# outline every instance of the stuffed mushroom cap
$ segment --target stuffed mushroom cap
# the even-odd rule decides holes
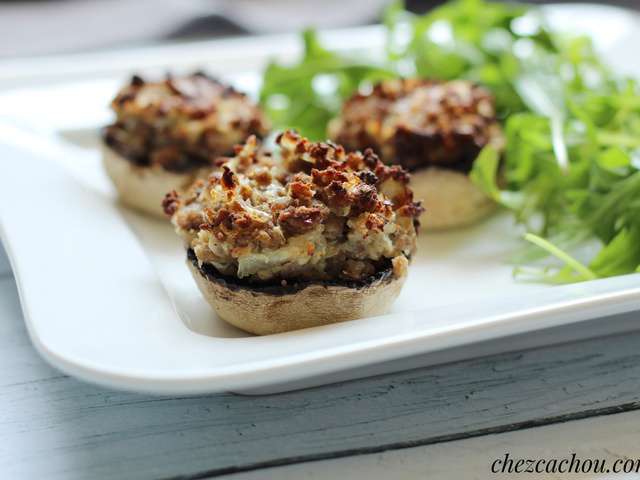
[[[290,130],[277,137],[278,148],[274,153],[262,152],[256,138],[252,137],[205,180],[199,181],[184,196],[171,192],[164,200],[165,212],[171,216],[177,230],[200,263],[213,265],[220,273],[255,283],[295,280],[363,280],[395,262],[400,269],[416,248],[416,218],[422,212],[408,185],[409,176],[401,167],[384,165],[372,151],[346,153],[342,147],[329,143],[312,143]]]
[[[160,81],[147,81],[136,75],[118,93],[110,105],[116,116],[115,122],[105,128],[103,134],[106,145],[136,166],[159,166],[168,171],[181,172],[210,164],[220,156],[232,153],[234,145],[243,141],[250,135],[263,136],[269,131],[268,123],[260,108],[244,94],[203,73],[197,73],[181,76],[168,75]]]
[[[422,168],[435,167],[468,172],[481,149],[489,143],[501,141],[500,129],[496,116],[493,97],[485,88],[465,80],[443,82],[412,78],[385,81],[375,85],[370,93],[357,93],[345,102],[340,115],[329,124],[329,137],[348,148],[354,150],[372,147],[386,163],[397,163],[412,171]]]
[[[221,318],[251,333],[264,334],[283,332],[384,313],[396,298],[406,278],[409,261],[416,248],[416,220],[422,210],[408,186],[408,174],[402,168],[385,166],[372,151],[346,153],[343,148],[331,143],[313,143],[288,130],[277,138],[278,148],[272,153],[261,151],[259,142],[253,136],[205,180],[197,181],[186,194],[169,193],[163,203],[188,251],[188,265],[202,293]]]
[[[472,182],[468,175],[481,150],[489,144],[501,150],[504,140],[496,116],[493,98],[485,88],[465,80],[443,82],[418,79],[397,79],[378,83],[369,93],[358,93],[345,102],[340,115],[329,123],[329,136],[349,149],[363,149],[369,147],[375,150],[387,164],[398,164],[412,172],[412,188],[417,199],[422,200],[427,212],[420,221],[426,230],[442,230],[471,224],[485,217],[495,209],[495,203]]]
[[[202,73],[180,76],[169,76],[159,81],[149,82],[136,75],[118,93],[111,104],[116,117],[116,121],[103,129],[103,164],[123,203],[147,214],[165,217],[159,204],[168,190],[184,190],[197,178],[207,174],[218,156],[232,154],[234,145],[245,140],[250,135],[264,136],[268,130],[267,121],[258,106],[242,93]]]

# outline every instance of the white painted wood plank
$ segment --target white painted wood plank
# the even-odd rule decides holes
[[[152,397],[104,390],[65,377],[43,363],[34,352],[25,333],[14,283],[2,278],[0,285],[0,410],[0,471],[9,478],[81,479],[157,478],[200,478],[268,466],[415,446],[527,427],[586,416],[638,408],[640,399],[640,354],[637,349],[640,334],[630,334],[538,350],[498,356],[269,397],[239,397],[231,394],[185,398]]]
[[[449,480],[454,479],[477,480],[493,480],[513,477],[491,473],[491,464],[508,453],[512,459],[560,459],[569,458],[573,452],[578,459],[603,459],[610,468],[617,459],[640,459],[640,412],[636,411],[569,422],[548,426],[400,450],[306,463],[242,473],[231,476],[228,480],[257,480],[269,478],[281,480],[310,480],[346,478],[353,480],[399,479],[406,480]],[[521,473],[516,478],[523,480],[559,480],[568,478],[561,473]],[[589,476],[601,480],[624,480],[639,479],[639,474],[620,474]],[[578,474],[570,478],[583,478]]]
[[[1,244],[0,245],[0,277],[11,275],[11,267],[10,267],[8,259],[4,250]]]

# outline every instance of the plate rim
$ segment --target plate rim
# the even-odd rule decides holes
[[[14,252],[7,230],[13,228],[0,216],[0,237],[12,266],[29,335],[38,352],[50,363],[64,372],[91,382],[114,388],[155,393],[200,393],[262,387],[279,382],[299,380],[310,375],[322,375],[364,366],[372,362],[384,362],[491,339],[589,320],[597,317],[635,311],[640,300],[640,273],[565,286],[558,286],[532,293],[527,307],[523,308],[519,297],[514,308],[514,299],[495,297],[495,311],[465,322],[435,327],[430,326],[397,334],[298,354],[288,355],[274,359],[253,361],[231,366],[211,366],[198,371],[171,373],[160,373],[141,370],[111,368],[72,358],[54,349],[40,336],[24,294],[25,283],[21,260]],[[449,315],[455,310],[449,305],[411,312],[393,313],[367,320],[412,322],[415,316],[447,310]],[[0,145],[7,131],[15,132],[15,128],[0,120]],[[234,341],[238,344],[249,339],[266,337],[251,337],[231,340],[209,337],[209,343]],[[540,304],[539,297],[559,297],[550,303]],[[49,162],[49,167],[60,170],[60,175],[69,176],[61,167]],[[298,373],[292,376],[291,366],[297,367]],[[37,137],[38,133],[24,132],[29,137]],[[201,336],[190,330],[190,335]]]

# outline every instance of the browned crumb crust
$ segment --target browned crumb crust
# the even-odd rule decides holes
[[[268,123],[260,108],[240,92],[200,72],[180,77],[168,75],[162,81],[148,82],[135,75],[129,83],[121,89],[110,105],[116,116],[116,121],[103,130],[104,141],[115,151],[136,165],[143,166],[158,165],[169,171],[181,172],[213,163],[217,157],[232,153],[234,145],[244,141],[249,135],[264,136],[268,131]]]
[[[313,143],[288,130],[277,138],[278,149],[272,154],[260,151],[258,141],[253,137],[205,181],[196,182],[189,193],[182,195],[172,192],[167,195],[163,204],[166,214],[171,216],[178,232],[194,252],[200,265],[209,263],[219,273],[255,283],[281,281],[338,280],[361,281],[392,265],[394,273],[405,275],[407,260],[416,247],[416,221],[422,210],[408,186],[409,176],[401,167],[384,165],[372,151],[346,153],[342,147],[331,143]]]
[[[351,150],[361,150],[368,147],[373,148],[386,163],[399,163],[410,171],[431,166],[468,172],[481,149],[489,143],[500,139],[500,129],[496,117],[493,97],[486,89],[467,81],[438,82],[420,79],[398,79],[378,83],[369,94],[357,93],[344,104],[341,115],[329,124],[329,137]]]

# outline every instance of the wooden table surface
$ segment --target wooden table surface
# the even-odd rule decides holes
[[[35,352],[25,331],[15,284],[4,255],[0,252],[0,389],[0,470],[4,479],[191,479],[208,478],[249,470],[253,479],[268,467],[402,449],[463,439],[636,410],[640,405],[640,332],[482,358],[273,396],[250,397],[225,394],[188,397],[157,397],[107,390],[75,380],[49,367]],[[324,478],[322,469],[309,478]]]
[[[0,478],[50,480],[101,479],[204,479],[234,474],[234,480],[319,478],[354,479],[496,478],[489,471],[490,462],[507,451],[516,456],[566,455],[572,451],[588,456],[615,458],[640,458],[640,331],[544,348],[490,356],[467,361],[267,397],[246,397],[229,394],[188,397],[157,397],[107,390],[77,381],[48,366],[33,349],[25,329],[15,284],[4,252],[0,251]],[[47,51],[69,40],[64,35],[51,37],[45,45],[9,15],[4,15],[6,41],[0,48],[0,55]],[[75,43],[88,48],[114,33],[113,24],[105,21],[106,33],[90,28],[74,29],[73,36],[86,35],[87,41]],[[64,29],[47,14],[42,25]],[[220,25],[207,21],[207,32],[220,30]],[[21,31],[32,43],[13,41]],[[159,31],[164,27],[156,17],[149,24]],[[119,29],[137,36],[141,29],[128,30],[121,25]],[[636,0],[619,0],[636,7]],[[417,7],[421,0],[409,2]]]

